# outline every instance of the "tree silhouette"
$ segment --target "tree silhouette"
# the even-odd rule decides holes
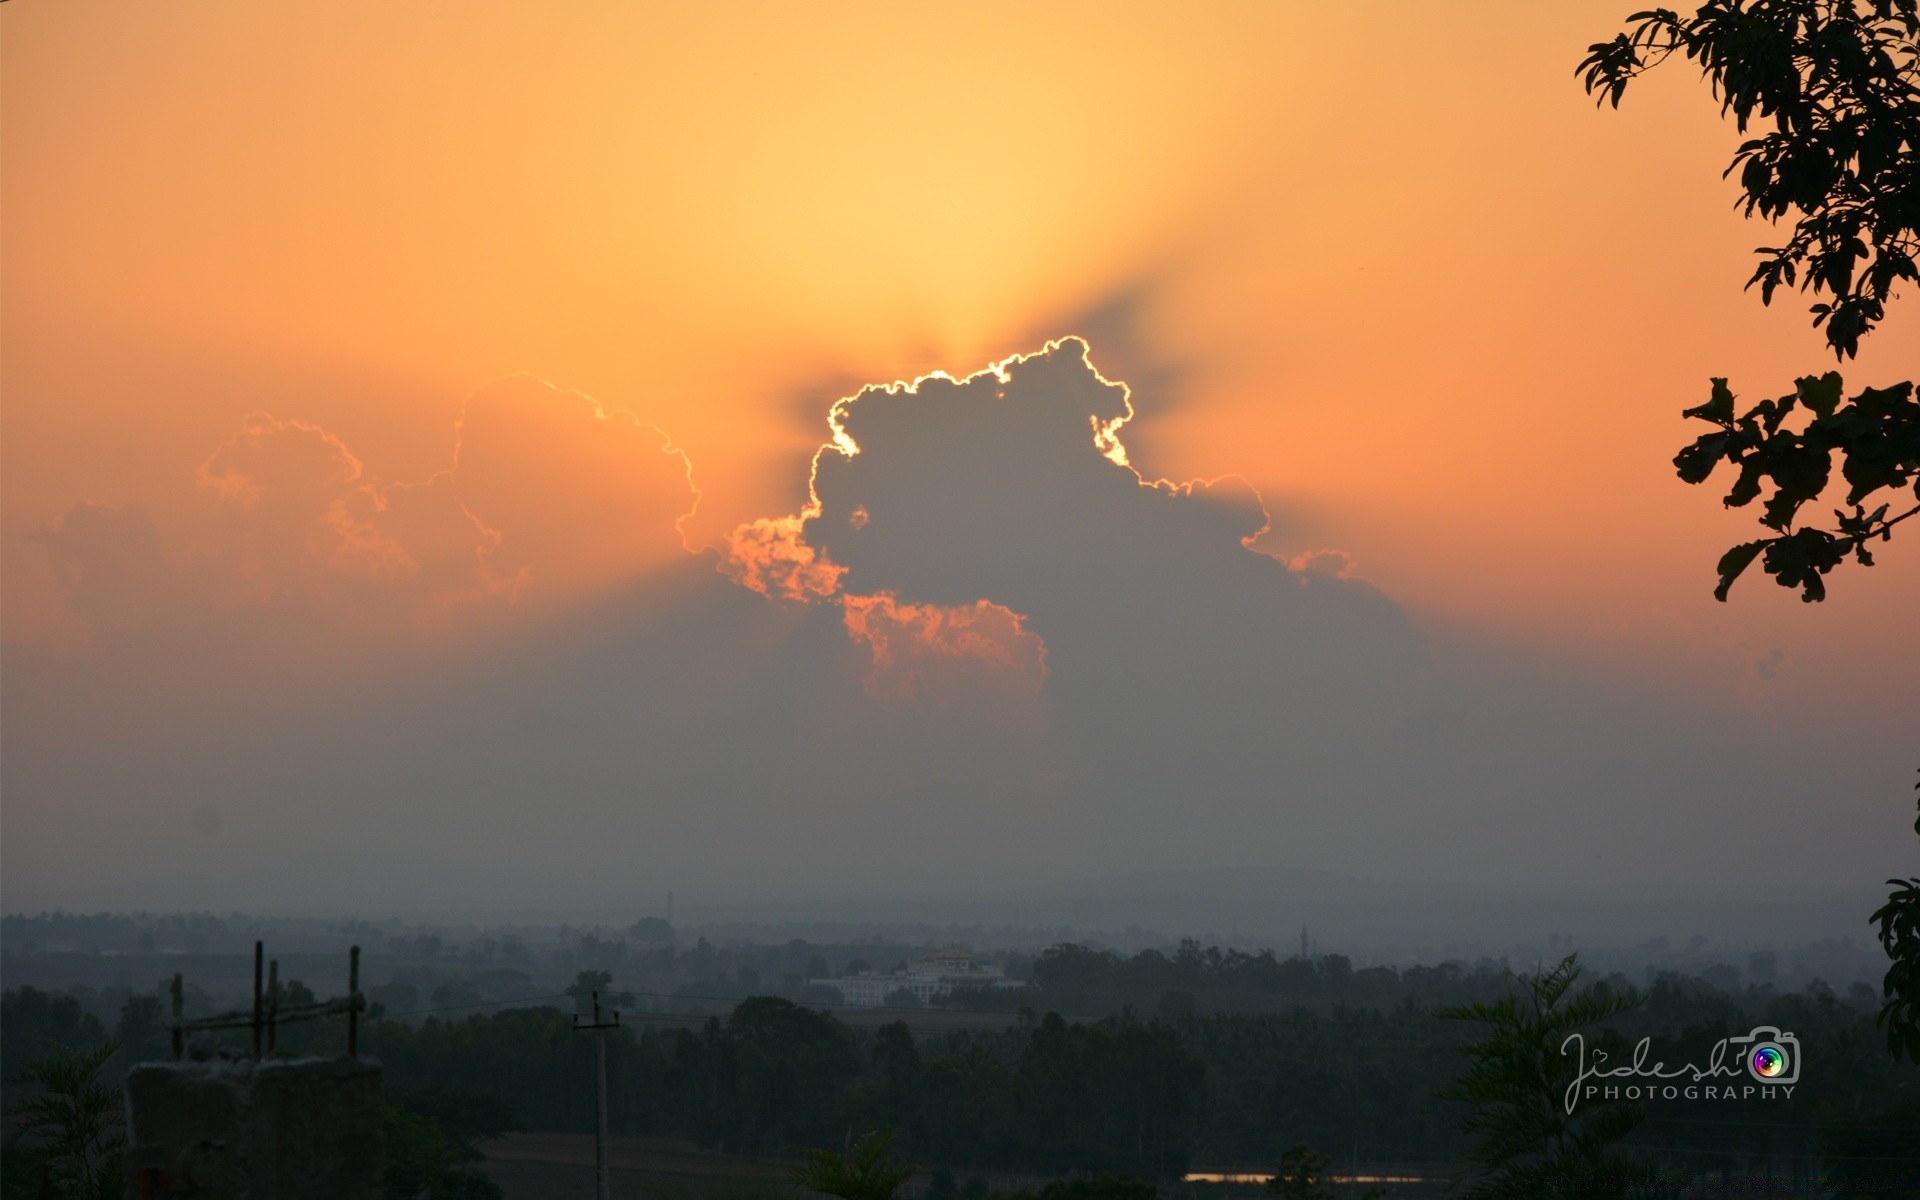
[[[1630,14],[1628,31],[1592,46],[1579,67],[1587,92],[1617,107],[1630,81],[1677,53],[1697,62],[1742,135],[1757,115],[1773,128],[1742,143],[1725,175],[1738,174],[1745,215],[1794,222],[1785,244],[1757,248],[1762,259],[1746,286],[1758,285],[1765,304],[1782,284],[1814,295],[1810,313],[1839,360],[1855,356],[1860,340],[1880,322],[1899,282],[1920,283],[1920,19],[1914,0],[1707,0],[1687,19],[1668,8]],[[1870,542],[1890,540],[1892,527],[1920,512],[1899,495],[1910,485],[1920,499],[1920,399],[1911,380],[1844,398],[1841,376],[1832,372],[1798,379],[1793,392],[1738,412],[1725,378],[1715,378],[1708,401],[1683,413],[1712,426],[1673,460],[1682,480],[1701,484],[1725,461],[1737,471],[1726,505],[1744,507],[1772,485],[1759,522],[1773,534],[1733,547],[1719,559],[1716,598],[1724,601],[1732,584],[1757,558],[1781,586],[1799,588],[1804,602],[1825,599],[1824,576],[1850,556],[1871,567]],[[1837,452],[1848,491],[1833,528],[1795,527],[1801,508],[1827,488]]]
[[[28,1062],[19,1080],[42,1090],[18,1105],[13,1117],[12,1139],[30,1149],[31,1161],[19,1160],[39,1182],[41,1196],[57,1196],[67,1200],[115,1200],[124,1191],[122,1153],[125,1144],[121,1091],[99,1077],[118,1045],[110,1040],[84,1052],[57,1045],[49,1055]]]
[[[1439,1009],[1438,1017],[1484,1026],[1482,1039],[1460,1047],[1470,1066],[1453,1084],[1438,1091],[1439,1097],[1467,1102],[1472,1107],[1461,1127],[1472,1139],[1465,1157],[1471,1183],[1464,1194],[1472,1200],[1538,1200],[1615,1195],[1645,1174],[1612,1148],[1641,1121],[1641,1104],[1602,1097],[1569,1099],[1569,1088],[1577,1082],[1577,1061],[1566,1053],[1567,1042],[1638,1003],[1617,994],[1588,993],[1572,998],[1572,988],[1582,974],[1575,955],[1569,955],[1554,967],[1527,976],[1509,975],[1514,988],[1492,1004],[1481,1001]]]
[[[565,994],[572,998],[576,1011],[582,1015],[591,1015],[594,994],[598,993],[602,1007],[611,1008],[634,1004],[636,997],[631,991],[615,991],[612,986],[613,974],[607,971],[589,969],[578,972],[575,981],[565,989]]]
[[[802,1188],[847,1200],[892,1200],[901,1185],[918,1170],[915,1166],[892,1167],[886,1161],[886,1154],[896,1134],[890,1130],[875,1130],[854,1141],[850,1138],[844,1152],[816,1148],[794,1147],[804,1160],[790,1171],[793,1182]]]
[[[1887,880],[1892,889],[1887,902],[1868,919],[1879,924],[1879,938],[1891,962],[1883,983],[1884,1003],[1877,1020],[1885,1030],[1890,1051],[1920,1063],[1920,877]],[[1915,831],[1920,834],[1920,818],[1915,818]]]

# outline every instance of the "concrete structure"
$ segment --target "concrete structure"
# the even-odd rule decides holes
[[[130,1198],[192,1197],[196,1200],[379,1200],[383,1167],[380,1069],[376,1063],[350,1058],[308,1058],[249,1062],[170,1062],[141,1064],[128,1073],[126,1084],[128,1146],[125,1157]]]
[[[1020,989],[1028,985],[1008,978],[999,971],[975,966],[970,950],[957,946],[949,946],[926,954],[902,972],[877,973],[868,971],[837,978],[808,979],[808,983],[838,989],[846,1004],[864,1007],[883,1007],[890,995],[904,989],[924,1005],[934,998],[964,988]]]

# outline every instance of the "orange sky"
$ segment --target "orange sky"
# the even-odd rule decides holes
[[[70,636],[49,568],[26,539],[79,501],[148,503],[163,526],[197,502],[196,471],[257,410],[326,429],[382,483],[422,481],[453,466],[453,425],[468,391],[523,370],[657,427],[690,457],[700,498],[688,540],[714,545],[738,522],[795,511],[828,403],[858,386],[945,368],[960,375],[1064,333],[1087,333],[1100,368],[1137,386],[1131,457],[1150,477],[1245,475],[1276,515],[1266,545],[1286,556],[1333,547],[1428,627],[1466,628],[1524,657],[1570,658],[1782,721],[1848,700],[1868,723],[1909,732],[1920,546],[1893,545],[1873,572],[1843,571],[1825,608],[1809,610],[1755,574],[1725,607],[1711,602],[1712,560],[1754,524],[1675,480],[1667,461],[1689,434],[1677,414],[1722,373],[1749,399],[1829,364],[1796,296],[1767,309],[1739,289],[1768,230],[1739,220],[1720,172],[1736,140],[1691,70],[1676,64],[1635,90],[1620,113],[1593,109],[1572,67],[1632,6],[1613,2],[1385,6],[1069,4],[988,7],[419,3],[88,5],[19,0],[0,11],[4,156],[4,602],[10,640]],[[1846,374],[1861,384],[1910,375],[1917,342],[1909,296]],[[652,560],[585,544],[543,546],[604,586]],[[590,469],[558,454],[514,486],[544,497]]]

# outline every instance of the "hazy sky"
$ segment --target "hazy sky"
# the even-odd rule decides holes
[[[1672,63],[1612,112],[1592,107],[1572,68],[1631,4],[817,6],[72,4],[19,0],[1,7],[0,588],[4,905],[368,905],[1026,883],[1141,867],[1253,863],[1616,892],[1798,893],[1867,886],[1911,866],[1920,534],[1808,607],[1755,573],[1716,605],[1711,564],[1754,525],[1669,466],[1713,374],[1754,399],[1831,364],[1798,296],[1767,309],[1740,288],[1769,229],[1740,219],[1722,170],[1738,139],[1689,67]],[[1918,314],[1907,296],[1845,374],[1865,386],[1912,375]]]

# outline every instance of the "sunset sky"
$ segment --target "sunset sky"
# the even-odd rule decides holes
[[[1712,375],[1751,401],[1833,365],[1797,294],[1766,308],[1741,288],[1773,230],[1741,219],[1722,171],[1738,139],[1690,65],[1670,63],[1607,111],[1584,96],[1573,67],[1632,4],[835,5],[11,3],[0,9],[0,635],[4,635],[4,906],[338,906],[343,873],[367,904],[740,890],[1024,884],[1145,866],[1259,863],[1581,890],[1758,895],[1860,890],[1907,866],[1920,722],[1920,533],[1835,576],[1827,603],[1810,607],[1755,572],[1716,604],[1712,563],[1755,522],[1671,471]],[[1909,295],[1843,372],[1859,386],[1912,377],[1920,331]]]

